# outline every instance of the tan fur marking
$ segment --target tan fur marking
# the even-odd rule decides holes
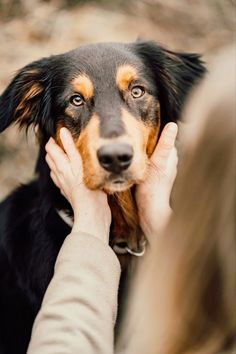
[[[79,93],[87,100],[91,99],[93,97],[94,91],[94,87],[92,82],[90,78],[87,76],[83,74],[82,74],[72,80],[72,83],[74,91]]]
[[[119,205],[116,200],[112,196],[108,196],[108,201],[112,216],[112,223],[110,231],[110,245],[113,247],[116,242],[121,239],[125,240],[125,234],[127,237],[127,225],[124,219]],[[129,261],[130,255],[125,254],[123,255],[117,255],[120,262],[121,266],[122,269],[126,269],[127,266]]]
[[[21,125],[22,124],[27,120],[29,116],[32,112],[31,111],[32,108],[30,102],[27,102],[31,99],[35,97],[43,91],[43,89],[39,84],[35,83],[34,84],[30,84],[29,89],[25,91],[27,92],[25,94],[16,108],[15,113],[16,118],[17,116],[17,121],[19,121]]]
[[[110,234],[110,241],[111,245],[115,244],[117,240],[122,239],[128,243],[130,249],[137,250],[138,246],[138,243],[141,239],[143,235],[139,225],[139,221],[136,204],[133,197],[130,189],[124,192],[119,192],[108,196],[108,200],[112,215],[112,224]],[[127,267],[129,259],[128,255],[118,255],[121,265],[122,269],[125,269]]]
[[[25,105],[24,107],[23,105],[18,109],[17,109],[15,113],[17,117],[17,122],[19,122],[21,128],[22,126],[26,121],[27,123],[27,120],[32,113],[31,108],[33,108],[29,105],[30,106]]]
[[[119,192],[114,194],[117,201],[121,208],[122,212],[122,213],[126,222],[131,229],[135,230],[138,224],[138,217],[136,211],[136,205],[135,203],[130,189],[128,190],[123,192]]]
[[[63,147],[60,137],[60,130],[63,126],[62,122],[57,122],[56,125],[56,131],[55,140],[59,146],[63,149]]]
[[[130,65],[123,65],[118,68],[116,76],[116,81],[117,85],[121,91],[124,91],[128,89],[131,82],[137,79],[138,76],[137,73],[136,69]]]
[[[122,108],[122,119],[124,124],[127,137],[132,146],[134,151],[134,155],[131,167],[130,168],[130,172],[134,172],[136,179],[133,183],[140,183],[144,179],[147,165],[146,162],[147,158],[146,153],[146,148],[148,140],[148,132],[147,128],[141,120],[137,120],[134,116],[126,110]]]
[[[75,144],[81,156],[83,162],[84,174],[84,182],[88,188],[93,189],[99,189],[100,178],[102,180],[100,174],[101,169],[96,155],[97,151],[97,147],[99,138],[99,121],[98,117],[94,114],[90,120],[88,124],[81,132],[78,138],[74,138]],[[62,122],[58,122],[56,126],[56,133],[55,140],[62,148],[62,144],[60,138],[60,130],[63,126]]]
[[[146,150],[147,156],[150,158],[156,146],[160,129],[160,122],[161,124],[160,117],[160,106],[158,110],[158,115],[157,120],[158,118],[158,122],[157,126],[149,125],[147,125],[148,133],[148,138]]]
[[[34,83],[34,84],[30,86],[29,91],[28,89],[23,99],[24,100],[28,100],[36,96],[42,92],[43,91],[43,87],[36,83]]]
[[[159,129],[158,129],[155,127],[152,126],[148,127],[147,125],[147,128],[149,131],[147,147],[146,149],[147,155],[150,158],[156,146],[157,142]]]
[[[99,138],[99,119],[95,113],[90,120],[88,124],[81,133],[77,141],[75,141],[76,146],[81,155],[83,161],[84,171],[84,182],[89,189],[95,189],[99,188],[98,182],[100,179],[100,173],[101,169],[97,157],[97,149]]]

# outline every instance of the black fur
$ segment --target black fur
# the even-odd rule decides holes
[[[55,260],[65,237],[71,230],[57,214],[56,208],[70,210],[68,203],[61,195],[50,179],[49,170],[45,162],[45,154],[44,147],[49,137],[55,135],[55,126],[57,119],[62,119],[63,97],[66,87],[66,83],[77,73],[85,68],[93,73],[102,72],[106,81],[114,74],[111,70],[116,68],[117,64],[123,61],[141,66],[146,79],[153,81],[155,95],[160,102],[161,110],[161,123],[163,127],[168,121],[174,121],[179,118],[181,109],[187,94],[192,86],[203,74],[205,70],[198,56],[193,54],[175,53],[164,49],[153,42],[138,42],[130,44],[104,44],[87,46],[68,53],[43,59],[28,65],[19,72],[3,93],[0,99],[0,131],[6,129],[11,123],[16,122],[28,128],[32,124],[38,131],[40,146],[37,168],[37,178],[29,184],[20,187],[0,204],[0,354],[25,354],[30,337],[32,324],[39,308],[45,291],[52,276]],[[33,84],[40,88],[32,97],[27,98],[23,107],[18,107]],[[64,124],[72,129],[77,124],[79,132],[81,123],[68,121]],[[89,118],[88,113],[84,112],[84,125]],[[104,97],[104,106],[109,101]],[[111,69],[107,69],[108,61]],[[25,110],[23,116],[22,120],[22,110]],[[117,107],[113,106],[114,112]]]

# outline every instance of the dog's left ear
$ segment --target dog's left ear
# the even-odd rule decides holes
[[[8,86],[0,97],[0,132],[6,129],[12,123],[18,123],[21,127],[25,126],[27,130],[30,125],[36,126],[37,124],[42,130],[50,128],[46,126],[51,122],[50,116],[51,104],[51,96],[50,92],[51,86],[50,58],[46,58],[34,62],[21,69]]]
[[[175,121],[179,118],[181,109],[192,86],[199,81],[206,71],[201,60],[199,55],[188,53],[182,53],[174,52],[164,49],[154,42],[150,41],[138,41],[134,44],[136,52],[153,74],[157,86],[161,109],[162,124],[164,124],[170,121]]]

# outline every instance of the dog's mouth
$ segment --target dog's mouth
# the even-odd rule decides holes
[[[83,158],[84,178],[84,182],[87,187],[92,190],[102,190],[109,194],[120,192],[124,192],[131,188],[133,185],[141,183],[145,179],[146,175],[147,167],[147,155],[143,153],[144,154],[133,154],[132,162],[129,161],[129,165],[126,164],[127,162],[122,154],[122,159],[117,161],[113,161],[109,166],[110,160],[101,159],[100,155],[100,161],[103,165],[99,164],[98,160],[94,154],[89,154]]]
[[[134,183],[134,181],[124,176],[117,176],[111,175],[105,182],[103,188],[103,190],[110,194],[117,192],[121,192],[126,190],[130,188]]]

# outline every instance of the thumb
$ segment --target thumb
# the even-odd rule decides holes
[[[166,125],[163,130],[161,134],[160,138],[154,151],[150,159],[151,161],[158,169],[165,170],[167,166],[168,160],[172,150],[175,146],[175,142],[178,130],[178,127],[176,123],[171,122]]]

